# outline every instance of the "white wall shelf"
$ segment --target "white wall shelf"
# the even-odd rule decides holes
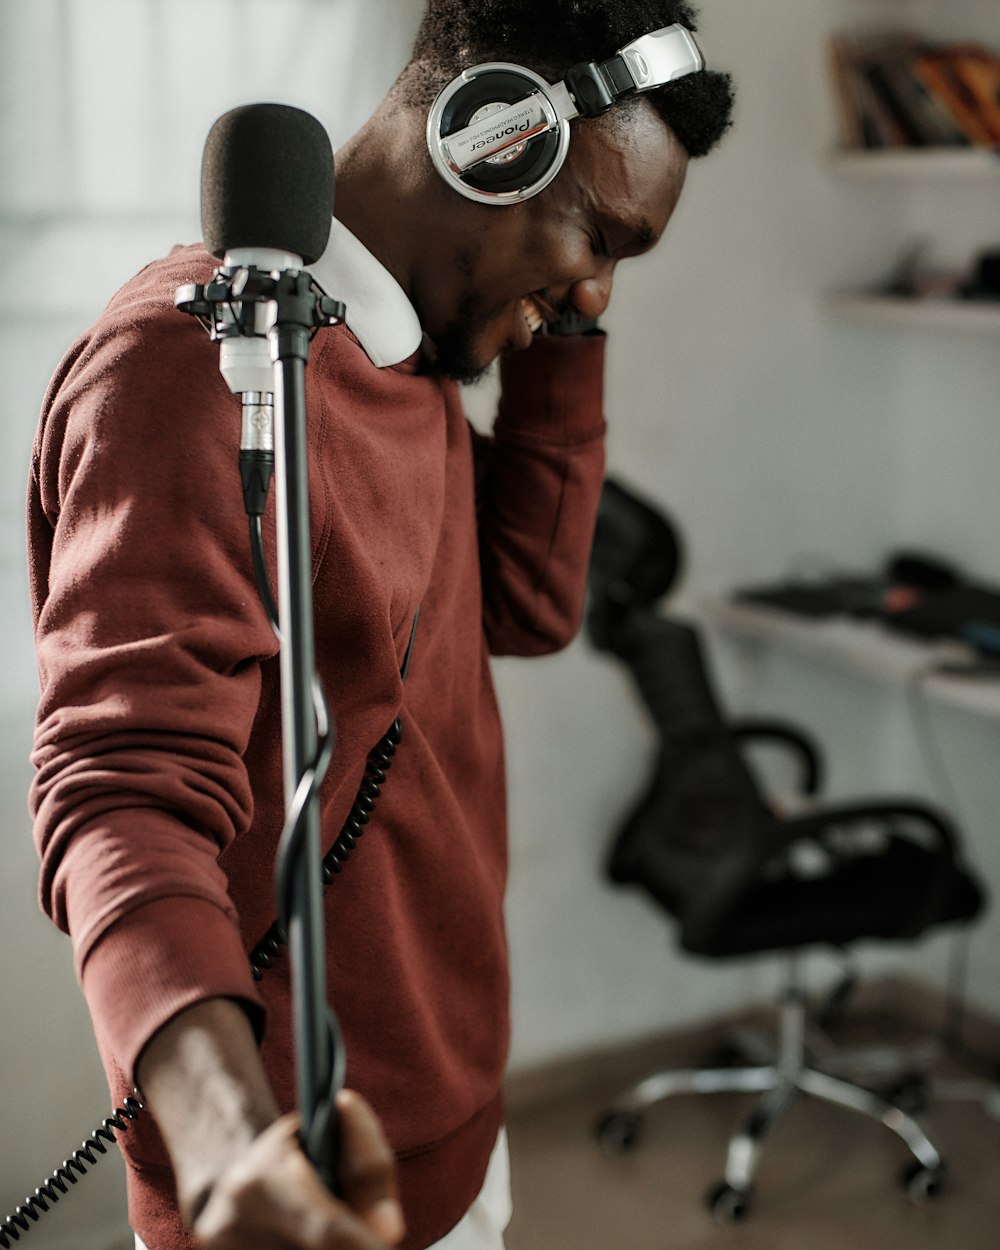
[[[853,177],[978,177],[993,178],[1000,177],[1000,150],[982,147],[925,147],[860,150],[839,150],[831,155],[830,164],[835,172]]]
[[[922,299],[884,296],[851,291],[830,293],[825,300],[828,312],[839,319],[883,324],[915,329],[944,330],[970,334],[1000,335],[1000,302],[966,301],[951,299]]]
[[[697,609],[702,619],[735,642],[743,644],[765,645],[839,671],[847,671],[876,681],[901,686],[916,682],[927,696],[988,718],[1000,718],[1000,673],[983,675],[946,675],[932,672],[938,665],[973,661],[974,653],[959,642],[921,642],[893,632],[878,622],[839,617],[818,619],[799,616],[773,608],[716,597],[700,598]]]

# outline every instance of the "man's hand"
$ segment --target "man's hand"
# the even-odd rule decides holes
[[[393,1159],[381,1129],[370,1108],[359,1095],[343,1090],[338,1096],[343,1202],[331,1197],[297,1144],[298,1116],[281,1117],[256,1139],[247,1154],[217,1181],[192,1230],[204,1250],[343,1250],[380,1250],[400,1242],[404,1229],[395,1187]]]
[[[401,1241],[404,1229],[396,1192],[394,1159],[371,1108],[359,1095],[344,1090],[338,1096],[341,1200],[331,1195],[299,1146],[296,1115],[279,1117],[247,1016],[235,1002],[212,998],[182,1011],[155,1036],[140,1057],[137,1071],[144,1099],[156,1118],[174,1167],[181,1213],[203,1250],[382,1250]]]
[[[561,313],[558,319],[545,325],[544,332],[549,335],[566,336],[575,336],[597,332],[600,328],[597,317],[589,317],[580,313],[573,306],[568,306]]]

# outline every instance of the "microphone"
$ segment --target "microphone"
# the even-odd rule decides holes
[[[201,220],[205,247],[229,269],[298,270],[318,259],[327,246],[333,209],[334,187],[333,155],[329,137],[320,122],[309,113],[285,104],[265,103],[238,107],[221,116],[212,126],[204,146],[201,175]],[[265,336],[273,320],[273,307],[266,302],[256,305],[254,324],[221,342],[220,369],[232,393],[264,394],[272,390],[270,357]]]
[[[202,229],[206,249],[223,263],[206,286],[188,285],[175,292],[176,307],[198,318],[221,347],[220,369],[231,392],[242,394],[244,419],[239,459],[255,569],[265,607],[280,637],[282,720],[286,821],[279,845],[279,921],[289,943],[302,1146],[328,1186],[336,1190],[339,1139],[333,1098],[343,1079],[343,1049],[336,1018],[326,1002],[325,951],[321,907],[319,790],[332,748],[333,729],[315,670],[311,586],[305,369],[314,332],[343,320],[344,305],[326,295],[306,268],[326,249],[332,221],[334,188],[332,147],[323,126],[307,112],[281,104],[256,104],[232,109],[212,125],[203,152],[201,192]],[[275,463],[275,442],[279,453],[276,522],[280,609],[275,611],[261,538],[261,520]]]
[[[248,513],[258,515],[264,510],[273,462],[273,363],[267,334],[275,323],[277,304],[268,297],[267,275],[300,271],[323,254],[328,242],[334,203],[334,170],[332,146],[323,125],[309,113],[289,105],[264,103],[236,107],[218,118],[210,130],[204,146],[201,173],[201,223],[205,246],[222,264],[223,297],[206,287],[212,306],[210,333],[220,341],[220,370],[231,392],[242,396],[241,460]],[[178,291],[178,307],[204,317],[207,309],[191,299],[191,287]]]

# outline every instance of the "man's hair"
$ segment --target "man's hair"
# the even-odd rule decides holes
[[[398,84],[407,103],[429,106],[441,88],[464,69],[483,62],[501,60],[525,65],[554,82],[576,63],[609,59],[625,44],[649,32],[677,23],[696,30],[693,6],[678,0],[507,0],[429,0],[418,31],[411,61]],[[647,99],[692,157],[704,155],[715,145],[730,125],[733,97],[730,75],[705,69],[628,100]]]

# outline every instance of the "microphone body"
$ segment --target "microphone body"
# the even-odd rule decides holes
[[[253,324],[221,340],[219,363],[221,372],[232,394],[264,394],[273,391],[273,364],[266,336],[275,322],[276,308],[274,301],[257,301],[253,306]],[[301,256],[275,248],[259,247],[241,247],[227,250],[222,257],[222,268],[231,271],[254,268],[268,273],[302,270],[304,263]],[[232,311],[222,307],[223,320],[235,325],[242,308],[239,301]]]

